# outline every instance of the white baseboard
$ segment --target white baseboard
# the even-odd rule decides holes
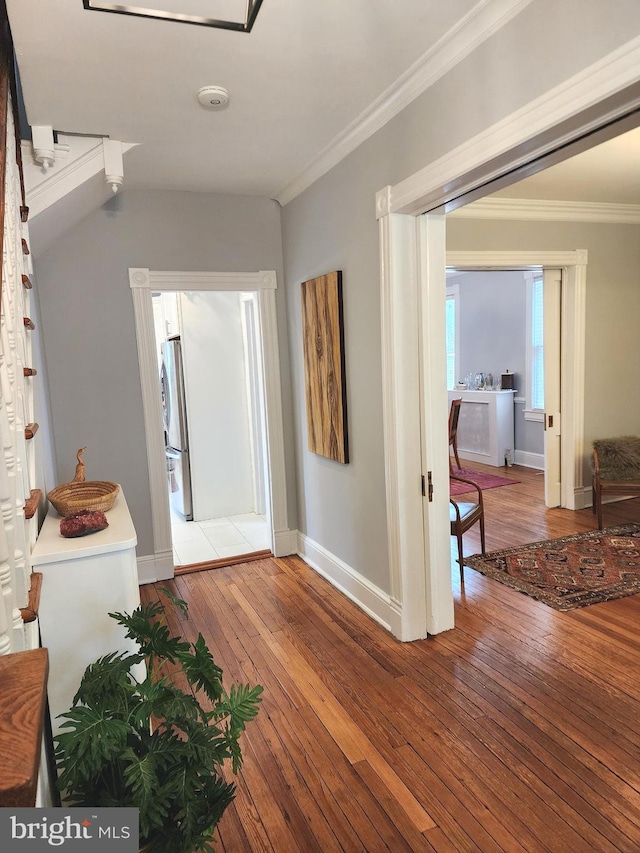
[[[298,531],[297,538],[297,553],[302,559],[365,612],[387,630],[392,632],[400,623],[399,603],[392,601],[391,596],[373,584],[354,569],[326,549]]]
[[[298,531],[288,529],[274,531],[274,556],[278,557],[282,557],[298,553]]]
[[[533,453],[525,451],[515,450],[514,457],[514,463],[521,466],[540,470],[544,470],[544,454]]]
[[[139,585],[142,585],[170,579],[174,577],[174,568],[173,555],[172,551],[163,551],[153,555],[138,557],[137,561],[138,581]]]

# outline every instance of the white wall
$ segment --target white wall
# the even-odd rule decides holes
[[[249,415],[247,403],[247,386],[239,293],[217,292],[180,293],[181,334],[187,408],[194,521],[250,512],[254,510]]]

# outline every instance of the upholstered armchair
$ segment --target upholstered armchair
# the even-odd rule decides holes
[[[592,468],[592,508],[597,517],[599,529],[603,529],[603,520],[602,505],[603,495],[633,496],[640,495],[640,436],[623,436],[593,441]]]

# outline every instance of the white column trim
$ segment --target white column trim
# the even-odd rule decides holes
[[[296,552],[295,538],[288,527],[284,439],[275,299],[277,283],[275,271],[236,273],[154,271],[144,268],[129,268],[129,279],[133,297],[147,446],[154,541],[154,560],[163,575],[167,575],[167,554],[172,548],[170,511],[167,491],[160,392],[154,347],[152,291],[250,291],[258,293],[258,309],[266,397],[268,462],[270,485],[270,516],[273,554],[279,557]],[[144,572],[145,581],[150,579],[151,564],[146,562]]]
[[[427,630],[432,635],[454,627],[454,608],[451,578],[451,551],[449,498],[448,398],[446,384],[446,334],[445,330],[446,300],[446,273],[443,262],[446,252],[445,216],[429,214],[417,219],[418,273],[417,287],[420,311],[421,437],[422,457],[422,472],[426,479],[431,471],[433,499],[429,500],[428,494],[422,498],[424,525],[427,620]]]
[[[380,219],[381,271],[381,316],[383,421],[385,452],[385,473],[391,600],[395,613],[391,626],[394,634],[403,641],[424,638],[427,632],[426,599],[426,568],[422,517],[420,412],[419,403],[418,292],[415,221],[413,217],[399,216],[386,216]]]
[[[278,557],[295,553],[295,542],[292,549],[292,537],[288,522],[285,457],[284,452],[284,427],[283,423],[279,351],[275,295],[275,290],[269,287],[262,287],[258,293],[258,305],[262,347],[262,359],[264,375],[266,419],[270,492],[270,514],[272,530],[272,552]]]
[[[154,336],[152,300],[148,270],[130,269],[129,274],[133,300],[142,395],[148,463],[153,535],[155,556],[172,550],[171,524],[167,487],[167,481],[161,410],[161,399],[156,358],[153,346]]]

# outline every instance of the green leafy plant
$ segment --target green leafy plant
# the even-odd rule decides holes
[[[257,713],[263,687],[233,684],[227,693],[222,684],[222,670],[216,665],[201,633],[193,644],[170,634],[161,601],[139,606],[132,614],[108,614],[126,629],[126,636],[137,642],[139,653],[110,653],[88,666],[61,729],[55,739],[60,788],[68,806],[120,807],[129,806],[140,808],[140,846],[158,853],[194,853],[211,849],[214,829],[234,796],[235,786],[224,779],[221,768],[228,759],[235,774],[243,762],[238,738]],[[187,615],[187,604],[164,589],[162,593]],[[146,677],[135,679],[142,663],[146,664]]]

